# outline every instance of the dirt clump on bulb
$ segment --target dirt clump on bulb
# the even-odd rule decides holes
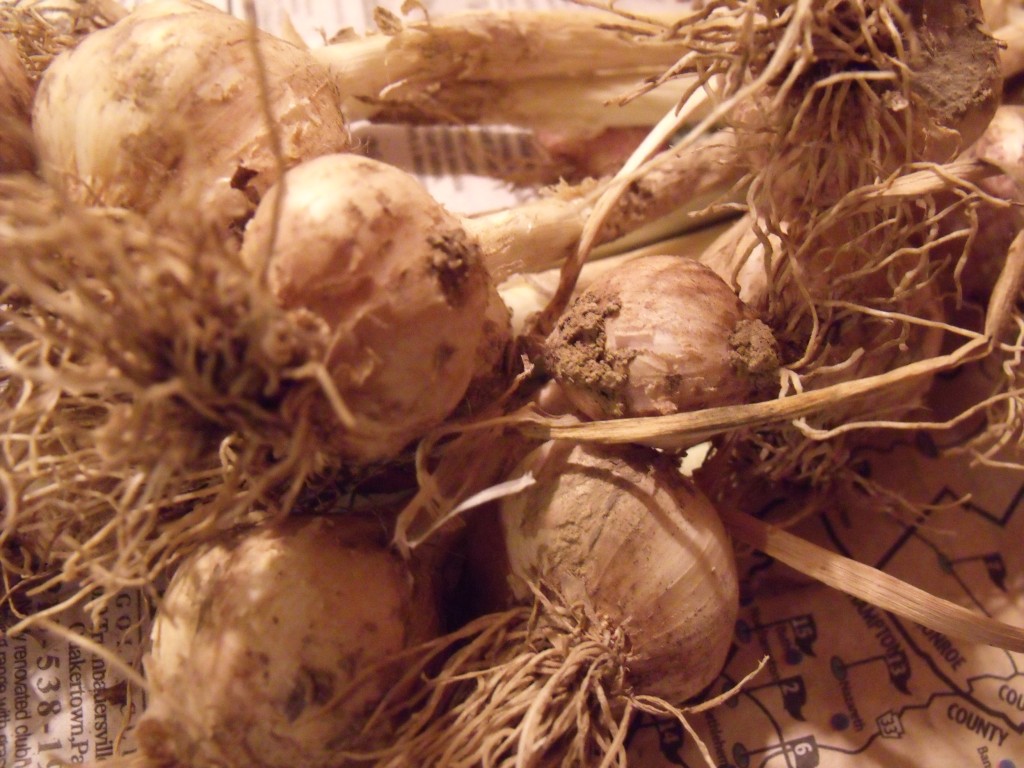
[[[736,371],[742,376],[747,376],[758,382],[758,386],[773,381],[779,366],[779,351],[778,344],[769,327],[763,322],[757,319],[741,319],[729,339],[729,345],[733,348],[730,358]]]
[[[593,419],[663,415],[737,403],[764,396],[773,384],[780,359],[772,332],[712,269],[694,260],[675,256],[652,256],[633,259],[596,280],[569,307],[545,343],[544,362],[577,408]]]
[[[929,25],[922,28],[919,33],[921,52],[911,66],[913,71],[912,90],[919,94],[939,126],[956,126],[973,111],[980,110],[983,114],[979,122],[982,130],[1000,99],[999,82],[993,76],[994,63],[998,63],[998,43],[979,26],[977,14],[958,4],[952,4],[947,10],[950,17],[949,28]],[[960,125],[965,146],[980,135],[979,125]]]
[[[608,402],[614,416],[623,416],[622,408],[613,405],[628,381],[628,366],[636,352],[621,352],[607,349],[606,321],[617,315],[622,305],[613,289],[602,290],[599,286],[569,307],[558,324],[557,332],[564,345],[550,355],[550,362],[556,377],[583,385]]]

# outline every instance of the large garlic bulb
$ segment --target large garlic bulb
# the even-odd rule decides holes
[[[676,256],[650,256],[630,260],[600,276],[573,301],[546,342],[545,361],[576,407],[591,418],[654,416],[751,401],[773,386],[779,358],[773,334],[711,269],[692,259]]]
[[[378,522],[345,518],[297,518],[212,545],[180,566],[160,606],[152,631],[152,648],[144,662],[150,688],[147,708],[137,730],[143,753],[156,763],[203,768],[207,766],[249,768],[325,768],[339,764],[338,751],[353,745],[373,708],[394,683],[401,668],[375,669],[373,665],[434,634],[438,626],[436,607],[424,584],[414,584],[407,564],[384,546]]]
[[[143,5],[111,27],[90,34],[80,45],[56,58],[42,78],[34,112],[34,128],[45,177],[76,200],[147,211],[161,200],[180,200],[226,224],[245,219],[261,195],[276,180],[278,167],[268,120],[273,120],[280,135],[283,164],[291,166],[303,159],[348,148],[349,138],[340,109],[340,97],[325,71],[307,51],[263,32],[254,32],[247,23],[195,0],[161,0]],[[251,36],[256,36],[266,74],[261,79]],[[267,83],[265,114],[260,82]]]
[[[729,647],[738,610],[738,581],[732,546],[712,504],[658,453],[635,447],[599,447],[550,441],[527,456],[516,473],[531,471],[537,482],[526,490],[502,501],[501,516],[511,572],[518,577],[514,585],[519,599],[531,599],[526,583],[543,583],[561,594],[567,603],[581,606],[591,620],[623,628],[628,638],[627,679],[637,693],[654,695],[678,703],[698,693],[718,677]]]
[[[270,190],[244,234],[242,256],[255,272],[265,274],[270,289],[284,308],[313,312],[329,328],[331,340],[325,364],[346,414],[325,415],[322,424],[335,448],[355,463],[388,459],[447,417],[462,399],[475,372],[492,288],[477,245],[463,230],[458,219],[441,206],[414,177],[386,163],[349,154],[337,154],[311,160],[286,173],[283,184]]]

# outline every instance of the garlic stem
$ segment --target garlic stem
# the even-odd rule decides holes
[[[829,586],[866,601],[878,607],[950,636],[990,645],[1017,652],[1024,652],[1024,629],[988,617],[936,596],[877,569],[830,551],[749,515],[719,508],[720,516],[733,536],[740,541]]]
[[[753,427],[782,422],[827,411],[840,403],[875,394],[911,381],[953,369],[984,355],[991,342],[983,337],[975,337],[951,353],[911,363],[891,371],[800,393],[776,400],[733,406],[723,406],[664,416],[627,418],[570,424],[534,419],[517,427],[525,434],[538,439],[564,439],[607,443],[641,443],[661,448],[672,448],[696,443],[714,436],[746,427]]]
[[[619,251],[612,247],[596,249],[591,260],[584,265],[576,282],[576,291],[582,291],[601,275],[625,261],[642,256],[673,254],[696,259],[710,247],[724,231],[725,222],[699,228],[667,238],[661,238],[648,244]],[[499,286],[500,296],[512,312],[513,330],[517,335],[525,331],[525,319],[542,310],[557,288],[560,270],[555,267],[536,273],[520,272],[512,275]],[[612,242],[608,246],[619,246],[624,240]]]
[[[596,244],[608,244],[658,222],[660,228],[651,240],[665,236],[670,228],[675,235],[723,218],[721,208],[708,208],[714,203],[736,202],[733,190],[742,178],[742,170],[730,160],[735,156],[735,141],[732,132],[720,131],[688,151],[678,154],[668,152],[649,165],[649,171],[630,184],[605,221],[596,238]],[[558,265],[575,252],[594,205],[609,183],[605,182],[574,197],[547,197],[515,207],[466,219],[463,226],[481,242],[487,267],[498,281],[516,272],[538,272]]]
[[[447,82],[423,81],[417,78],[390,84],[379,93],[361,93],[354,99],[348,81],[340,80],[339,85],[346,97],[344,110],[348,120],[391,120],[397,115],[409,122],[436,122],[452,124],[493,125],[513,125],[567,132],[592,133],[602,128],[653,125],[677,103],[688,84],[688,79],[673,80],[661,87],[620,103],[625,94],[633,90],[642,76],[632,72],[615,72],[604,75],[548,76],[525,79]]]
[[[608,72],[633,72],[638,76],[662,73],[686,51],[679,42],[665,39],[656,27],[633,23],[627,26],[617,18],[574,10],[567,11],[461,12],[424,23],[409,24],[392,34],[373,34],[347,39],[313,50],[315,56],[333,71],[338,82],[348,84],[351,96],[377,98],[388,86],[405,82],[504,81],[543,77],[593,76]]]

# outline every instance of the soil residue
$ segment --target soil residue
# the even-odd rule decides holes
[[[775,383],[780,361],[779,347],[771,329],[759,319],[745,319],[739,321],[729,339],[731,349],[730,362],[740,375],[749,377],[759,390]]]
[[[606,321],[620,312],[621,303],[617,295],[597,291],[583,294],[565,313],[547,342],[544,363],[557,380],[584,388],[604,401],[611,415],[621,408],[619,395],[628,382],[628,367],[636,352],[608,350],[607,344]]]
[[[921,54],[912,65],[913,76],[912,89],[921,98],[940,125],[956,128],[957,124],[966,114],[990,101],[995,96],[994,89],[999,83],[999,43],[979,26],[979,20],[964,8],[965,17],[952,34],[937,34],[926,25],[920,31]]]
[[[480,247],[461,230],[455,229],[428,237],[428,243],[431,249],[429,259],[429,269],[436,276],[445,299],[451,307],[460,307],[471,292],[466,290],[467,281],[471,279],[475,266],[481,263]]]

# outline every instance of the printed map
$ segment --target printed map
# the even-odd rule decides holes
[[[786,768],[923,768],[1024,768],[1024,655],[967,643],[926,628],[811,581],[757,553],[742,560],[743,602],[727,666],[711,694],[730,688],[768,656],[766,668],[732,701],[692,720],[718,766]],[[885,450],[864,451],[864,467],[872,479],[898,489],[908,498],[929,503],[929,512],[916,518],[884,514],[843,504],[796,530],[807,538],[966,607],[1013,624],[1024,625],[1024,474],[1009,469],[967,468],[962,461],[935,459],[936,438],[908,434],[903,442]],[[630,746],[639,766],[705,766],[702,756],[678,723],[649,723],[639,729]]]

